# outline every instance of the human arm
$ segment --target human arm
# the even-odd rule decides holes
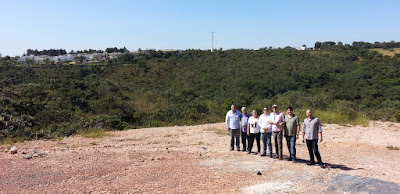
[[[226,115],[225,121],[226,127],[226,128],[229,132],[229,111]]]
[[[320,138],[319,136],[319,142],[322,142],[323,140],[322,129],[321,124],[319,118],[318,121],[318,129]]]
[[[306,125],[304,121],[302,132],[303,132],[303,137],[302,142],[305,143],[305,133]]]
[[[319,134],[320,138],[319,136],[319,142],[322,142],[323,140],[323,136],[321,131]]]
[[[250,136],[250,123],[248,123],[247,126],[247,135]]]

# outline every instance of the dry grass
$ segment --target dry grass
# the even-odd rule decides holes
[[[388,143],[387,148],[387,149],[392,150],[398,150],[400,149],[396,146],[390,145]]]
[[[91,128],[87,130],[85,130],[80,132],[79,135],[83,136],[81,137],[90,138],[102,138],[108,136],[112,136],[104,129],[95,128]]]
[[[223,128],[224,129],[216,128],[210,128],[206,130],[208,131],[212,131],[219,135],[230,135],[230,133],[227,129]]]
[[[376,51],[379,53],[380,53],[385,56],[395,56],[395,54],[400,54],[400,48],[386,49],[378,48],[374,48],[376,49],[371,49],[369,50]]]

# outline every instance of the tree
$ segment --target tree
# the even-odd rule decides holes
[[[315,48],[321,48],[322,43],[320,42],[316,42],[315,44]]]

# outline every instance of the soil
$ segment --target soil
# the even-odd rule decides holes
[[[1,145],[0,150],[0,193],[304,193],[308,192],[321,193],[366,192],[371,193],[378,192],[398,193],[400,189],[400,150],[394,150],[400,147],[400,123],[371,121],[368,127],[356,126],[341,126],[333,124],[323,124],[324,141],[319,144],[322,159],[326,164],[325,169],[317,166],[307,166],[308,152],[305,144],[301,142],[301,136],[296,143],[298,163],[283,161],[244,152],[230,151],[230,140],[223,123],[207,124],[195,126],[185,126],[150,128],[113,132],[102,138],[84,138],[80,136],[72,136],[59,141],[42,140],[17,143],[13,145],[18,147],[18,154],[10,154],[8,151],[11,146]],[[37,154],[31,159],[21,152]],[[288,157],[288,151],[284,140],[284,156]]]

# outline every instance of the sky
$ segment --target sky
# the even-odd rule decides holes
[[[215,32],[214,48],[231,49],[235,48],[256,49],[266,47],[283,47],[287,46],[298,47],[304,44],[311,47],[317,41],[339,41],[350,44],[354,41],[368,41],[366,42],[400,41],[400,0],[333,0],[329,1],[313,0],[281,0],[277,1],[263,0],[146,0],[115,0],[111,1],[99,0],[0,0],[0,54],[12,56],[21,55],[28,49],[36,49],[40,50],[53,48],[70,50],[97,49],[104,50],[109,47],[126,47],[130,50],[145,49],[211,49],[211,32]]]

